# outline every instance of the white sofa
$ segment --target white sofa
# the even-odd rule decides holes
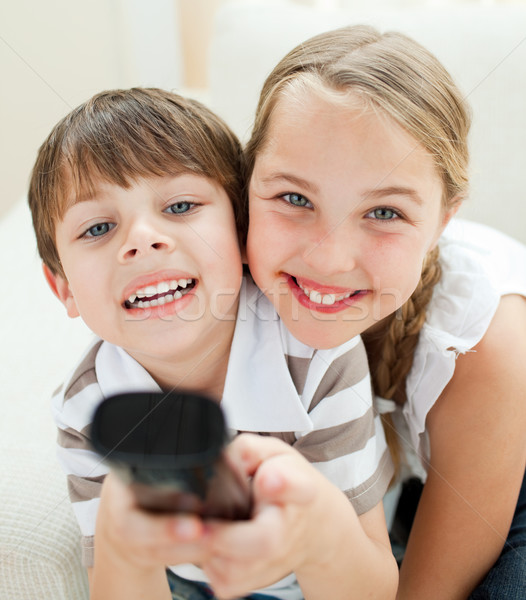
[[[210,92],[205,101],[222,115],[243,139],[247,137],[260,85],[273,64],[292,46],[315,33],[344,24],[366,22],[378,25],[382,29],[399,29],[410,34],[433,50],[448,66],[473,104],[475,118],[472,138],[473,156],[473,193],[463,212],[463,216],[493,225],[526,242],[526,201],[523,180],[526,158],[526,5],[478,6],[472,3],[455,9],[411,10],[362,15],[352,12],[329,12],[269,0],[232,2],[218,13],[210,61]],[[6,290],[0,295],[3,341],[1,362],[3,395],[0,400],[0,600],[80,600],[88,597],[86,578],[79,559],[78,533],[67,497],[65,478],[55,461],[54,430],[49,408],[49,396],[84,348],[91,335],[79,320],[71,321],[45,285],[37,256],[26,202],[20,201],[0,222],[1,279]]]

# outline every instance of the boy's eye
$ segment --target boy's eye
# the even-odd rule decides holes
[[[386,207],[381,207],[373,210],[368,213],[365,217],[380,220],[385,220],[383,221],[393,220],[401,216],[393,209]]]
[[[290,193],[282,196],[284,200],[285,200],[290,204],[294,206],[301,207],[310,207],[311,205],[310,201],[304,196],[300,194],[294,193]]]
[[[171,205],[167,208],[165,212],[168,212],[174,214],[181,214],[186,212],[190,210],[192,206],[192,203],[184,201],[180,202],[178,202]]]
[[[89,228],[84,234],[88,237],[99,237],[109,232],[116,225],[109,223],[98,223]]]

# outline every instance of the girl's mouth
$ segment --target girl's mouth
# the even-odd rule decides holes
[[[185,279],[163,281],[154,285],[150,285],[143,288],[138,289],[125,300],[124,305],[125,309],[137,309],[154,307],[168,304],[181,298],[193,289],[196,284],[196,280],[191,278],[183,278]]]
[[[312,285],[303,280],[300,282],[295,276],[287,275],[290,286],[295,296],[302,305],[308,308],[323,312],[335,312],[346,308],[353,305],[355,300],[365,295],[368,290],[338,291],[325,289],[321,286],[317,289]]]

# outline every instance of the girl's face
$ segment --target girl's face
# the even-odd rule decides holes
[[[313,94],[300,100],[282,97],[273,114],[265,144],[257,157],[250,184],[249,225],[247,256],[251,272],[257,284],[272,302],[287,328],[298,340],[317,348],[334,347],[371,327],[399,308],[411,295],[419,281],[425,255],[433,247],[454,210],[445,213],[442,203],[443,187],[432,158],[418,142],[382,111],[365,110],[358,102],[355,107],[336,105]]]

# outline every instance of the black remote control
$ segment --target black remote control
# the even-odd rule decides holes
[[[249,481],[224,454],[227,435],[223,413],[218,403],[204,396],[189,392],[177,390],[169,393],[131,393],[112,396],[103,401],[96,410],[91,429],[91,440],[94,448],[132,489],[140,506],[145,509],[160,512],[192,512],[204,518],[215,518],[231,520],[249,519],[251,512],[251,499]]]

